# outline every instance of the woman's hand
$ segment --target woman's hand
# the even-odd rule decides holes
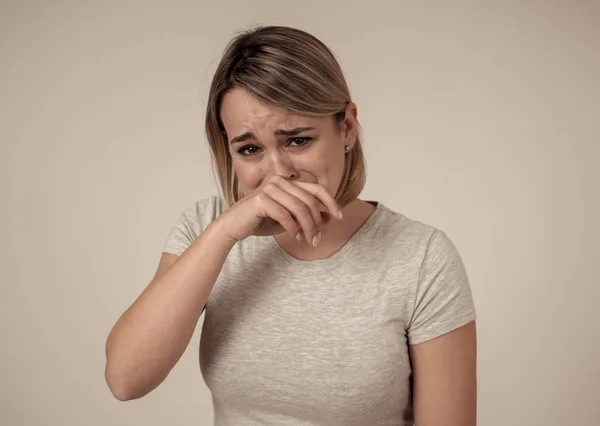
[[[289,181],[279,176],[274,176],[264,183],[254,191],[243,198],[217,218],[224,226],[225,231],[229,237],[235,241],[240,241],[252,235],[264,236],[273,235],[285,232],[300,241],[302,232],[307,242],[315,246],[319,243],[318,233],[321,226],[329,222],[332,218],[341,219],[341,208],[325,187],[319,184],[294,181]]]

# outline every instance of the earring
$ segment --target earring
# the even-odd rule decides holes
[[[345,149],[346,152],[350,151],[351,147],[350,149],[350,146],[347,146],[346,144]]]

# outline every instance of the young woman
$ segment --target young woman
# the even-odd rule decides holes
[[[228,45],[212,82],[206,116],[206,131],[223,194],[196,201],[181,216],[168,237],[155,278],[116,323],[107,340],[106,380],[115,397],[121,400],[140,399],[164,380],[186,349],[201,314],[206,309],[200,344],[201,372],[213,396],[215,425],[371,425],[467,426],[476,424],[476,315],[468,278],[458,251],[443,231],[395,212],[381,202],[358,199],[365,182],[365,169],[357,111],[339,65],[330,50],[314,36],[292,27],[262,27],[237,35]]]

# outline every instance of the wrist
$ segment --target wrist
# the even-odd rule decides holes
[[[226,248],[230,250],[238,241],[238,240],[228,234],[226,230],[225,218],[221,215],[214,220],[209,224],[205,231],[210,239],[220,247]]]

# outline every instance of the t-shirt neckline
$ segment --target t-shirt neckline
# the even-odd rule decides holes
[[[364,200],[376,206],[376,208],[361,226],[341,249],[328,258],[324,259],[310,260],[302,260],[295,257],[286,252],[279,244],[276,240],[274,235],[267,238],[277,254],[290,263],[302,266],[323,266],[336,263],[342,260],[351,249],[358,244],[358,240],[364,235],[380,215],[384,208],[384,206],[381,202],[372,200]]]

